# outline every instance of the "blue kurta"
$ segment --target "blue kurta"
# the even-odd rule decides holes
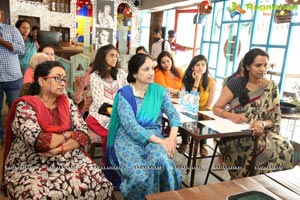
[[[177,169],[173,160],[169,158],[165,149],[159,144],[148,142],[149,137],[154,134],[158,137],[163,138],[161,134],[162,117],[162,113],[165,113],[168,117],[171,127],[177,126],[181,125],[179,116],[169,97],[167,92],[165,92],[163,98],[161,112],[154,126],[152,127],[142,127],[136,120],[132,107],[124,97],[119,93],[119,101],[117,107],[120,123],[120,125],[116,134],[114,147],[120,167],[122,182],[120,186],[121,191],[125,199],[144,199],[147,194],[149,194],[171,190],[176,190],[182,188],[182,178],[181,171]],[[139,97],[135,97],[138,113],[144,100]]]

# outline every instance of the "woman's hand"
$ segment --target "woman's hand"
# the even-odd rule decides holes
[[[197,73],[194,71],[193,71],[192,76],[194,79],[196,83],[197,81],[199,85],[200,78],[201,80],[202,74],[201,73]]]
[[[57,155],[61,153],[61,149],[60,146],[57,147],[53,149],[50,149],[49,151],[41,153],[38,153],[39,156],[44,157],[52,157]]]
[[[169,137],[163,140],[167,143],[167,144],[169,148],[170,154],[169,158],[170,156],[171,158],[175,156],[177,143],[176,139],[176,137],[174,141],[174,138]]]
[[[254,122],[250,124],[250,128],[254,129],[253,130],[252,135],[255,136],[259,136],[264,132],[264,128],[263,121],[259,120],[258,121],[254,121]]]
[[[249,120],[242,114],[240,114],[230,113],[230,115],[229,119],[235,123],[240,124],[247,122]]]
[[[172,147],[172,143],[171,145],[172,141],[171,143],[168,139],[169,138],[165,139],[161,142],[161,144],[166,151],[169,157],[172,158],[173,158],[175,154],[175,151]],[[176,150],[176,147],[175,148]]]

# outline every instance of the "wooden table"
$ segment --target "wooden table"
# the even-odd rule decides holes
[[[153,194],[146,196],[146,200],[158,200],[162,199],[167,200],[181,200],[185,199],[190,200],[190,199],[205,200],[224,200],[230,195],[250,191],[259,191],[265,193],[274,198],[277,199],[296,200],[300,199],[299,189],[300,187],[300,167],[298,166],[291,170],[289,170],[250,177],[243,178],[234,180],[211,184],[201,186],[197,187],[187,188],[176,191],[172,191],[160,193]],[[286,177],[294,177],[290,180]],[[283,180],[286,181],[279,182]]]
[[[232,129],[228,128],[229,131],[223,130],[224,131],[218,130],[212,134],[207,134],[199,135],[197,131],[197,127],[193,127],[192,130],[188,121],[187,123],[183,123],[183,127],[179,127],[179,133],[184,133],[191,137],[192,139],[190,143],[190,147],[188,155],[187,168],[187,172],[188,174],[191,168],[191,176],[190,183],[189,185],[183,182],[184,185],[188,187],[192,187],[194,186],[194,182],[195,174],[197,168],[196,164],[197,158],[197,154],[199,146],[201,140],[211,138],[221,138],[237,136],[238,137],[248,136],[251,135],[251,131],[249,130]],[[221,121],[213,120],[206,120],[205,123],[207,122],[212,124],[212,127],[215,131],[214,124],[222,123]],[[204,123],[204,121],[200,121],[197,123]]]

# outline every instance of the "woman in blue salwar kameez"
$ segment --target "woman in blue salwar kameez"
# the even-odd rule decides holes
[[[144,199],[146,195],[171,190],[176,190],[181,188],[182,176],[180,170],[176,168],[175,164],[172,159],[176,151],[176,140],[178,128],[181,125],[179,116],[169,97],[168,93],[163,87],[153,83],[154,73],[154,66],[151,58],[144,54],[136,54],[130,60],[128,64],[129,73],[127,79],[130,84],[120,89],[114,100],[113,109],[110,122],[108,138],[107,152],[108,166],[118,166],[118,174],[121,178],[121,182],[120,189],[125,199]],[[164,112],[168,118],[171,129],[170,134],[166,139],[162,134],[162,116]]]

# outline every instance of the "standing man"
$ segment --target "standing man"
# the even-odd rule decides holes
[[[2,109],[4,93],[5,92],[7,100],[8,105],[9,109],[13,102],[19,95],[22,84],[23,74],[22,76],[18,55],[23,55],[25,51],[25,47],[23,39],[20,33],[16,27],[9,25],[3,24],[3,19],[0,19],[0,123],[0,145],[2,149],[4,135],[4,131],[2,123]]]
[[[177,50],[178,51],[184,51],[193,50],[193,48],[191,47],[184,46],[179,44],[175,42],[176,38],[176,32],[173,30],[169,30],[168,33],[168,41],[170,45],[171,51],[171,53],[173,56],[176,55]],[[200,49],[198,48],[197,48],[196,51]]]
[[[161,28],[156,28],[154,31],[153,37],[155,42],[152,44],[151,53],[151,57],[156,61],[158,57],[159,54],[163,51],[167,51],[171,53],[171,51],[170,44],[163,39],[162,36],[162,32]]]

